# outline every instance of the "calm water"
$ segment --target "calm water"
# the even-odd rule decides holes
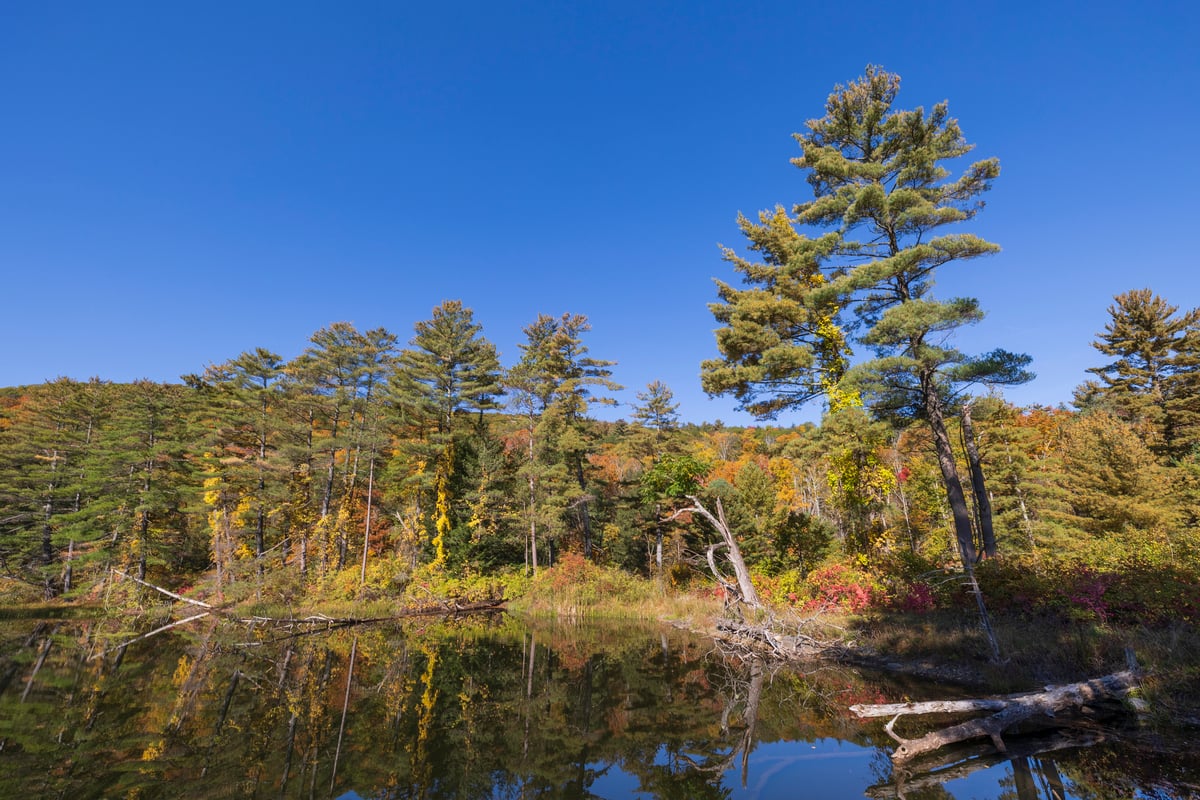
[[[0,797],[127,798],[856,798],[1182,798],[1196,796],[1200,770],[1180,738],[1098,742],[1095,732],[1013,742],[1013,756],[1004,761],[967,750],[904,775],[894,775],[881,722],[854,721],[844,709],[855,703],[944,696],[947,690],[920,684],[900,685],[847,669],[789,670],[724,659],[706,643],[675,630],[610,626],[529,626],[513,617],[500,615],[453,621],[422,620],[315,632],[259,628],[205,619],[120,647],[142,631],[107,621],[0,621]]]

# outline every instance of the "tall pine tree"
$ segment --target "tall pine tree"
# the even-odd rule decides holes
[[[836,409],[847,395],[858,396],[877,413],[901,419],[918,418],[930,428],[961,554],[968,565],[977,558],[970,517],[946,422],[947,411],[959,391],[972,383],[1011,384],[1029,380],[1028,358],[998,350],[973,358],[945,344],[948,333],[983,318],[976,300],[962,297],[938,302],[932,294],[936,269],[951,262],[971,260],[998,251],[997,246],[969,233],[944,233],[944,227],[971,220],[983,206],[980,198],[1000,172],[995,158],[975,162],[953,181],[945,164],[972,151],[944,101],[930,111],[893,109],[900,77],[870,66],[865,75],[829,95],[823,117],[808,121],[806,132],[794,135],[803,151],[792,163],[805,171],[815,199],[796,205],[790,215],[781,208],[760,214],[758,223],[738,220],[751,250],[764,255],[761,264],[725,252],[750,289],[718,283],[721,302],[710,306],[722,327],[716,336],[722,357],[703,363],[704,388],[711,394],[733,393],[747,410],[765,418],[824,394]],[[875,355],[847,369],[848,335]],[[812,239],[797,228],[826,229]]]
[[[434,467],[423,471],[427,475],[432,474],[433,494],[434,564],[444,564],[446,539],[455,524],[455,505],[459,497],[454,484],[457,468],[462,461],[458,442],[465,414],[477,413],[482,424],[483,412],[499,408],[496,398],[501,394],[500,368],[495,346],[483,336],[482,326],[475,322],[472,310],[455,300],[444,302],[434,309],[431,319],[417,323],[411,345],[400,353],[397,370],[390,384],[390,400],[415,440],[409,448],[418,462]]]
[[[1114,361],[1104,366],[1088,369],[1100,380],[1087,382],[1076,392],[1076,403],[1083,408],[1104,408],[1149,433],[1151,447],[1158,455],[1170,457],[1185,454],[1196,442],[1200,408],[1196,393],[1200,369],[1200,308],[1179,314],[1180,310],[1146,288],[1118,294],[1108,309],[1110,320],[1092,345]]]

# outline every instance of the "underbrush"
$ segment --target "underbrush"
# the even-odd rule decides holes
[[[565,554],[554,566],[542,570],[529,582],[525,593],[511,604],[514,609],[533,615],[578,618],[586,617],[639,620],[682,619],[712,616],[719,608],[713,598],[664,591],[656,581],[635,576],[618,569],[596,565],[575,554]]]

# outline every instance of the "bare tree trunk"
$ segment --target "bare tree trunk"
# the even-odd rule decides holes
[[[970,403],[962,405],[961,416],[963,440],[968,460],[977,516],[985,557],[995,557],[997,552],[990,499],[986,487],[971,414]]]
[[[1048,789],[1050,800],[1066,800],[1066,791],[1064,783],[1055,763],[1052,759],[1038,757],[1035,761],[1039,773]]]
[[[37,675],[44,664],[53,644],[53,636],[59,626],[56,625],[49,633],[43,643],[33,668],[20,699],[20,703],[24,703],[28,698]]]
[[[663,532],[661,518],[661,504],[656,502],[655,513],[655,567],[659,582],[661,587],[664,581],[663,568]]]
[[[717,515],[713,515],[695,496],[687,495],[687,499],[691,500],[693,505],[675,512],[669,519],[674,519],[684,512],[698,513],[711,523],[724,540],[708,549],[708,558],[710,567],[718,581],[724,584],[725,580],[716,566],[713,554],[716,547],[723,546],[727,549],[726,558],[734,571],[741,600],[753,608],[760,609],[762,605],[753,584],[736,539],[725,518],[722,504],[719,497],[716,502]]]
[[[1042,717],[1057,721],[1064,712],[1078,712],[1081,708],[1124,696],[1137,684],[1137,673],[1129,670],[1078,683],[1048,688],[1041,692],[1014,695],[985,701],[975,701],[980,708],[999,709],[990,716],[965,722],[928,733],[918,739],[905,739],[894,732],[894,726],[901,716],[908,714],[943,713],[948,706],[954,710],[961,710],[969,701],[914,703],[885,706],[860,705],[851,707],[851,711],[860,717],[886,716],[896,711],[892,720],[885,726],[885,731],[899,744],[891,759],[896,762],[903,762],[952,744],[978,738],[990,738],[998,751],[1006,752],[1002,734],[1017,724]]]
[[[64,569],[63,579],[63,592],[70,592],[72,587],[73,569],[73,551],[74,541],[73,538],[68,541],[68,549],[67,558]]]
[[[535,450],[532,423],[529,432],[529,465],[530,471],[528,480],[529,498],[530,549],[533,575],[537,573],[538,565],[536,530],[536,478],[533,471],[535,467]]]
[[[353,640],[349,663],[343,706],[331,776],[330,791],[332,796],[336,782],[337,771],[343,739],[355,664],[357,644],[357,635]]]
[[[529,537],[532,572],[536,575],[538,568],[538,550],[536,534],[537,527],[535,513],[535,479],[531,476],[529,480],[530,500],[530,510]]]
[[[922,376],[922,392],[925,411],[933,438],[937,457],[954,522],[954,529],[961,559],[969,584],[979,609],[982,627],[988,640],[993,662],[1000,661],[999,645],[994,633],[984,599],[974,573],[974,565],[977,559],[970,518],[950,439],[946,429],[941,401],[931,376]]]
[[[977,560],[970,517],[950,438],[946,429],[942,404],[931,378],[922,377],[923,406],[932,436],[938,463],[954,523],[954,529],[960,557],[964,564],[974,564]]]
[[[368,553],[371,531],[371,523],[373,499],[373,482],[375,466],[375,450],[373,445],[370,456],[366,502],[366,517],[364,529],[364,542],[361,561],[360,584],[360,590],[365,587]]]

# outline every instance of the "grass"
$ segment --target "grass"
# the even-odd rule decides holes
[[[571,619],[601,619],[647,621],[694,620],[712,617],[721,610],[717,600],[663,587],[656,581],[634,576],[623,571],[565,558],[555,566],[542,571],[528,583],[523,593],[508,604],[513,610],[532,616]]]

